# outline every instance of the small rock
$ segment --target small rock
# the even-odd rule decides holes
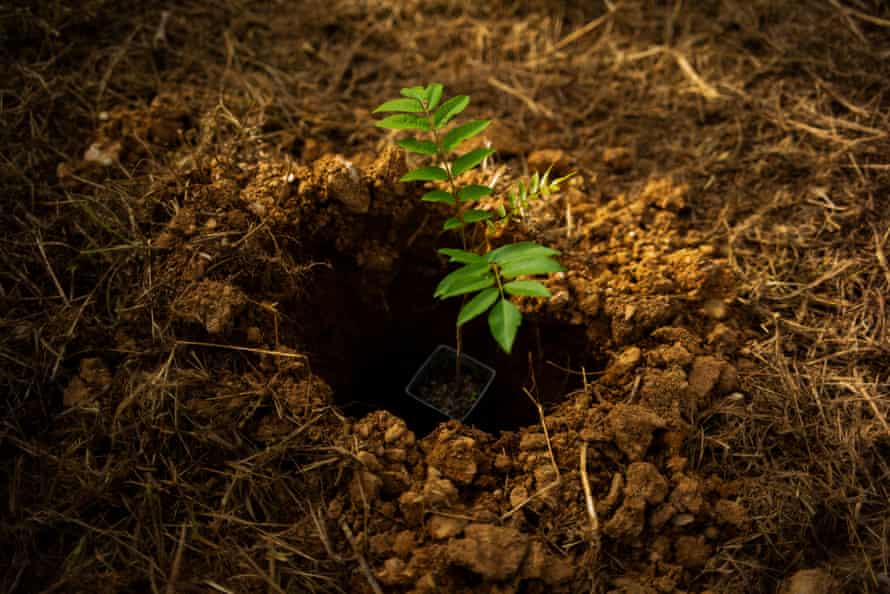
[[[512,461],[510,457],[505,454],[497,454],[494,461],[494,468],[500,472],[506,472],[512,468]]]
[[[410,526],[419,526],[422,522],[424,510],[424,499],[422,495],[413,491],[405,491],[399,498],[399,508],[406,522]]]
[[[679,475],[673,478],[678,482],[670,496],[670,500],[679,511],[687,511],[696,514],[700,512],[704,502],[701,493],[701,486],[699,480],[683,475]]]
[[[476,441],[468,437],[457,437],[436,445],[427,458],[428,463],[438,468],[444,476],[460,484],[470,484],[476,475],[478,468],[476,460],[478,453],[476,449]]]
[[[409,530],[404,530],[397,533],[393,541],[392,549],[395,554],[402,558],[408,557],[412,552],[415,546],[415,537],[413,532]]]
[[[663,419],[647,408],[636,405],[619,404],[614,406],[605,419],[607,425],[610,429],[616,445],[632,461],[640,460],[648,449],[652,441],[654,432],[658,429],[662,429],[667,425]]]
[[[815,568],[816,569],[799,570],[790,578],[784,582],[780,590],[781,594],[828,594],[837,590],[838,584],[825,569]]]
[[[404,561],[396,557],[385,560],[383,569],[377,572],[376,576],[379,581],[385,585],[390,586],[395,586],[405,584],[411,581],[411,576],[406,570],[406,565]]]
[[[627,539],[637,537],[642,533],[645,522],[645,511],[646,505],[644,497],[627,497],[614,515],[603,525],[603,531],[606,535],[616,539]]]
[[[645,462],[635,462],[630,465],[626,472],[627,476],[625,490],[626,497],[642,497],[650,504],[657,504],[662,502],[668,494],[669,484],[667,480],[653,464]]]
[[[519,448],[523,451],[547,449],[547,443],[546,436],[541,433],[527,433],[521,437]]]
[[[524,503],[528,498],[528,492],[525,487],[520,485],[515,487],[510,491],[509,498],[511,508],[515,508]]]
[[[703,567],[713,554],[713,547],[705,541],[704,536],[682,536],[677,539],[675,546],[675,557],[677,562],[684,567],[692,569]]]
[[[749,523],[749,517],[745,508],[740,503],[725,499],[721,499],[716,502],[714,509],[715,515],[720,522],[740,528],[744,528]]]
[[[428,479],[424,486],[423,493],[423,497],[426,503],[433,506],[443,504],[448,504],[454,501],[458,498],[458,491],[453,482],[447,479]]]
[[[665,348],[662,353],[663,360],[666,365],[676,365],[682,367],[686,367],[693,362],[693,357],[683,345],[678,342]]]
[[[384,434],[384,443],[391,444],[399,440],[405,433],[407,429],[406,425],[402,422],[397,422],[389,427]]]
[[[707,343],[713,346],[723,353],[730,354],[735,353],[738,349],[739,338],[737,333],[729,327],[722,323],[716,324],[707,337]]]
[[[722,320],[726,318],[727,314],[727,305],[723,300],[717,299],[708,299],[702,306],[701,310],[704,315],[715,320]]]
[[[726,363],[712,356],[699,356],[694,359],[688,381],[690,390],[693,396],[700,402],[705,402],[718,382],[723,369]]]
[[[611,385],[616,385],[631,371],[638,365],[641,359],[641,349],[635,346],[631,346],[622,351],[607,367],[601,379],[605,383]]]
[[[574,575],[574,567],[571,559],[560,557],[549,553],[543,543],[536,540],[531,542],[529,549],[522,566],[520,576],[525,579],[539,579],[550,585],[557,585],[569,581]]]
[[[488,580],[500,581],[508,579],[517,573],[527,553],[529,545],[527,536],[514,528],[493,526],[488,524],[471,524],[464,529],[465,538],[451,540],[447,548],[447,557],[452,563],[464,567]]]
[[[463,519],[438,515],[433,515],[428,522],[428,529],[430,534],[433,539],[440,540],[451,538],[460,534],[464,529],[469,521]]]
[[[366,469],[372,472],[377,472],[381,470],[382,466],[375,455],[366,451],[361,451],[355,457],[364,465]]]
[[[552,484],[557,478],[556,472],[550,463],[546,463],[538,466],[534,469],[533,473],[535,477],[537,488],[540,489]]]
[[[383,485],[381,478],[374,474],[364,470],[355,473],[352,481],[350,485],[350,493],[353,501],[366,501],[369,503],[377,499]]]

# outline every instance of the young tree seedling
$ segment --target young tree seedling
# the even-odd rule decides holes
[[[373,113],[392,113],[376,122],[377,127],[418,133],[422,136],[409,136],[396,141],[406,151],[428,157],[429,164],[411,170],[401,178],[401,182],[432,182],[436,186],[422,196],[422,201],[450,206],[451,216],[442,224],[445,230],[458,232],[462,248],[442,248],[437,251],[461,266],[441,279],[433,296],[442,299],[462,296],[464,303],[457,317],[458,362],[460,358],[460,327],[487,312],[490,333],[502,350],[510,355],[523,315],[510,298],[521,296],[549,298],[551,293],[540,281],[530,278],[565,270],[557,260],[558,250],[528,241],[513,243],[489,250],[486,240],[477,245],[468,245],[467,226],[476,225],[492,228],[515,220],[526,221],[529,200],[555,192],[569,176],[550,181],[550,169],[541,176],[536,172],[526,185],[520,181],[515,191],[508,192],[510,211],[501,206],[494,212],[473,208],[474,204],[494,191],[490,186],[460,183],[461,176],[479,165],[496,151],[491,148],[478,148],[462,153],[458,150],[463,142],[483,132],[490,124],[490,120],[473,120],[452,126],[453,120],[469,105],[470,97],[459,95],[442,102],[443,86],[438,83],[402,89],[400,98],[387,101],[375,109]]]

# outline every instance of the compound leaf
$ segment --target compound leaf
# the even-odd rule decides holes
[[[491,120],[473,120],[473,121],[454,127],[445,134],[442,140],[442,144],[445,149],[449,151],[454,149],[462,142],[484,131],[490,124]]]
[[[454,161],[452,165],[452,175],[457,176],[481,163],[485,159],[496,151],[490,148],[478,148],[467,153],[461,156]]]
[[[433,119],[434,129],[439,130],[466,108],[470,100],[468,96],[464,95],[458,95],[447,100],[435,111]]]
[[[380,120],[375,123],[377,127],[400,130],[409,130],[430,131],[430,125],[426,118],[410,114],[403,113],[389,116]]]
[[[441,181],[446,180],[448,176],[446,171],[440,167],[434,166],[427,166],[412,170],[400,178],[400,182],[419,181]]]
[[[551,295],[550,291],[541,283],[537,281],[521,280],[507,283],[504,286],[505,291],[513,295],[549,298]]]
[[[565,271],[565,268],[558,262],[548,257],[538,257],[513,261],[503,266],[501,270],[503,278],[512,278],[523,275],[534,275]]]
[[[461,326],[478,316],[486,312],[495,302],[500,294],[498,288],[492,287],[482,291],[463,306],[458,316],[457,325]]]
[[[437,147],[435,143],[431,141],[422,141],[412,137],[408,138],[402,139],[396,141],[397,145],[410,152],[427,155],[435,155],[437,152]]]
[[[411,98],[401,98],[388,101],[376,108],[373,113],[386,112],[400,112],[417,113],[423,111],[423,107],[418,100]]]
[[[458,197],[461,202],[469,202],[474,201],[489,195],[493,192],[493,189],[487,186],[477,185],[469,185],[458,190]]]
[[[451,193],[440,190],[433,190],[428,192],[422,196],[421,200],[425,202],[444,203],[451,205],[455,205],[455,201]]]
[[[514,343],[517,332],[522,320],[522,315],[518,308],[507,299],[501,299],[491,310],[488,318],[490,331],[493,337],[506,354],[510,354]]]

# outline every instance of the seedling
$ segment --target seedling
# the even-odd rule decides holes
[[[421,133],[421,137],[411,136],[396,141],[404,150],[427,157],[429,163],[410,171],[401,178],[401,182],[430,182],[435,186],[421,197],[424,202],[444,204],[450,207],[451,215],[443,224],[444,230],[457,232],[460,236],[461,248],[442,248],[437,251],[461,266],[441,279],[433,296],[440,299],[463,296],[464,303],[457,317],[458,352],[460,352],[460,327],[488,312],[488,325],[492,336],[503,351],[510,355],[523,315],[510,298],[522,296],[548,298],[552,294],[540,281],[529,278],[565,270],[557,260],[558,250],[527,241],[509,244],[490,250],[487,240],[468,244],[479,236],[477,232],[468,237],[468,226],[485,231],[518,220],[525,223],[529,200],[558,190],[560,185],[568,176],[553,181],[549,180],[549,170],[542,175],[535,173],[527,184],[520,181],[515,190],[508,193],[510,210],[500,206],[495,212],[473,208],[480,200],[494,192],[490,186],[460,183],[461,176],[479,165],[496,151],[490,147],[478,148],[462,153],[458,150],[462,143],[484,131],[490,124],[490,120],[474,120],[452,126],[453,121],[468,105],[471,99],[465,95],[456,96],[442,102],[443,86],[437,82],[424,87],[418,86],[402,89],[400,98],[387,101],[375,109],[374,113],[393,113],[376,122],[377,127]]]

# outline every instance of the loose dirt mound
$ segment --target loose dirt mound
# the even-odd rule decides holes
[[[0,106],[6,236],[0,240],[0,374],[7,397],[0,434],[4,592],[170,592],[882,592],[888,587],[887,370],[887,190],[887,31],[890,15],[880,6],[720,2],[690,7],[621,2],[602,9],[563,3],[550,8],[319,2],[264,8],[148,5],[128,12],[94,1],[72,12],[17,7],[0,15],[13,60],[1,67],[10,88]],[[533,205],[527,228],[494,240],[533,239],[559,248],[568,271],[548,278],[551,300],[521,302],[527,320],[511,358],[498,354],[481,327],[466,329],[467,351],[497,367],[498,386],[470,424],[436,423],[408,406],[402,388],[434,344],[453,342],[453,307],[436,307],[431,290],[447,266],[434,252],[445,215],[419,202],[421,188],[397,182],[410,164],[372,124],[368,109],[400,87],[430,79],[473,96],[472,110],[498,120],[479,140],[500,150],[476,181],[496,186],[490,209],[527,167],[578,173],[559,195]]]

